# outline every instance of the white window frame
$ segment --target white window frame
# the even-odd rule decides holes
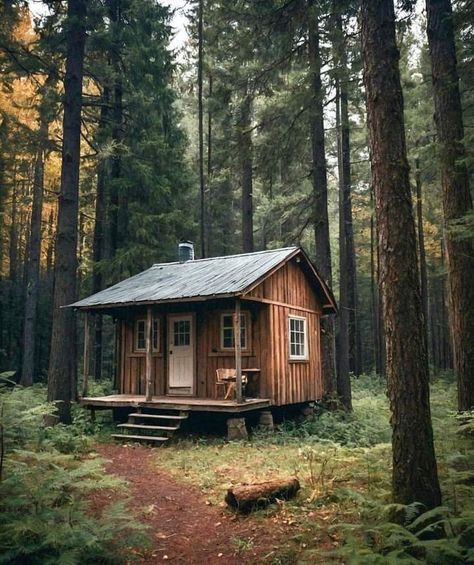
[[[308,360],[309,356],[308,345],[308,329],[307,318],[305,317],[293,315],[288,315],[288,342],[289,360],[299,360],[301,361]],[[292,354],[292,344],[291,337],[292,331],[291,324],[292,320],[299,321],[303,321],[303,345],[304,351],[303,355],[298,355]]]
[[[221,350],[228,351],[233,351],[235,348],[235,339],[234,341],[234,345],[230,347],[224,346],[224,322],[224,317],[232,317],[232,331],[233,329],[233,312],[222,312],[220,316],[220,342]],[[241,330],[243,326],[245,330],[244,333],[244,344],[240,346],[242,350],[247,351],[249,347],[249,317],[248,312],[244,311],[245,312],[241,312],[241,320],[243,319],[246,325],[242,326],[242,320],[241,323]],[[225,326],[227,329],[230,326]]]
[[[146,326],[147,322],[146,318],[140,318],[135,320],[134,327],[134,352],[146,352]],[[160,318],[156,317],[152,319],[152,352],[156,353],[160,353]],[[140,322],[144,322],[145,346],[142,348],[138,347],[138,325]],[[155,334],[154,327],[156,322],[157,342],[157,347],[155,348],[153,343]]]

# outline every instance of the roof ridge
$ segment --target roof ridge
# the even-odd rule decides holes
[[[193,262],[191,263],[202,262],[220,259],[229,259],[237,257],[243,257],[253,255],[278,252],[285,251],[295,250],[299,248],[298,246],[288,246],[288,247],[273,249],[269,249],[251,252],[229,255],[220,256],[203,258],[199,259],[195,259],[184,262],[186,263]],[[158,263],[154,263],[151,267],[158,267],[171,265],[178,264],[184,264],[179,261],[172,261],[174,262]]]

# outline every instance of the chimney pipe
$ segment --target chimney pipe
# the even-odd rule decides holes
[[[191,260],[194,260],[194,245],[192,241],[184,240],[178,243],[178,255],[180,263],[184,263]]]

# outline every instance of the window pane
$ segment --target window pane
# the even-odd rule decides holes
[[[305,319],[291,318],[289,320],[289,325],[290,333],[289,337],[290,341],[290,356],[295,357],[302,358],[306,356],[305,345]]]
[[[142,350],[146,348],[145,333],[145,321],[143,320],[139,320],[136,324],[136,349],[138,350]]]
[[[222,325],[221,329],[222,335],[222,347],[227,349],[234,348],[234,336],[233,315],[226,314],[222,316]],[[245,314],[241,314],[240,319],[241,326],[240,331],[241,341],[241,346],[244,350],[247,346],[247,317]]]
[[[190,345],[190,320],[181,320],[173,322],[173,326],[174,346],[186,346]]]

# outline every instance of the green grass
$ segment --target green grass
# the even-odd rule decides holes
[[[374,376],[364,376],[353,381],[353,414],[323,412],[315,421],[300,423],[295,421],[285,422],[272,434],[253,434],[249,441],[228,442],[223,439],[182,440],[167,447],[166,458],[157,457],[156,464],[177,478],[198,486],[211,504],[221,504],[227,488],[233,485],[297,476],[303,488],[298,497],[281,507],[274,507],[256,513],[255,520],[263,519],[269,515],[294,524],[294,534],[283,543],[280,551],[269,560],[273,563],[293,563],[297,556],[310,562],[326,562],[339,557],[325,553],[330,548],[353,548],[349,543],[342,544],[342,539],[355,539],[362,548],[361,533],[348,535],[341,524],[357,524],[359,528],[386,522],[390,504],[391,454],[389,412],[383,381]],[[431,402],[436,448],[445,504],[457,515],[474,510],[472,487],[469,483],[469,469],[473,469],[474,453],[471,438],[458,435],[459,425],[455,415],[456,388],[452,378],[447,376],[434,380],[431,389]],[[344,553],[343,559],[356,564],[359,550],[355,549],[353,558]]]

